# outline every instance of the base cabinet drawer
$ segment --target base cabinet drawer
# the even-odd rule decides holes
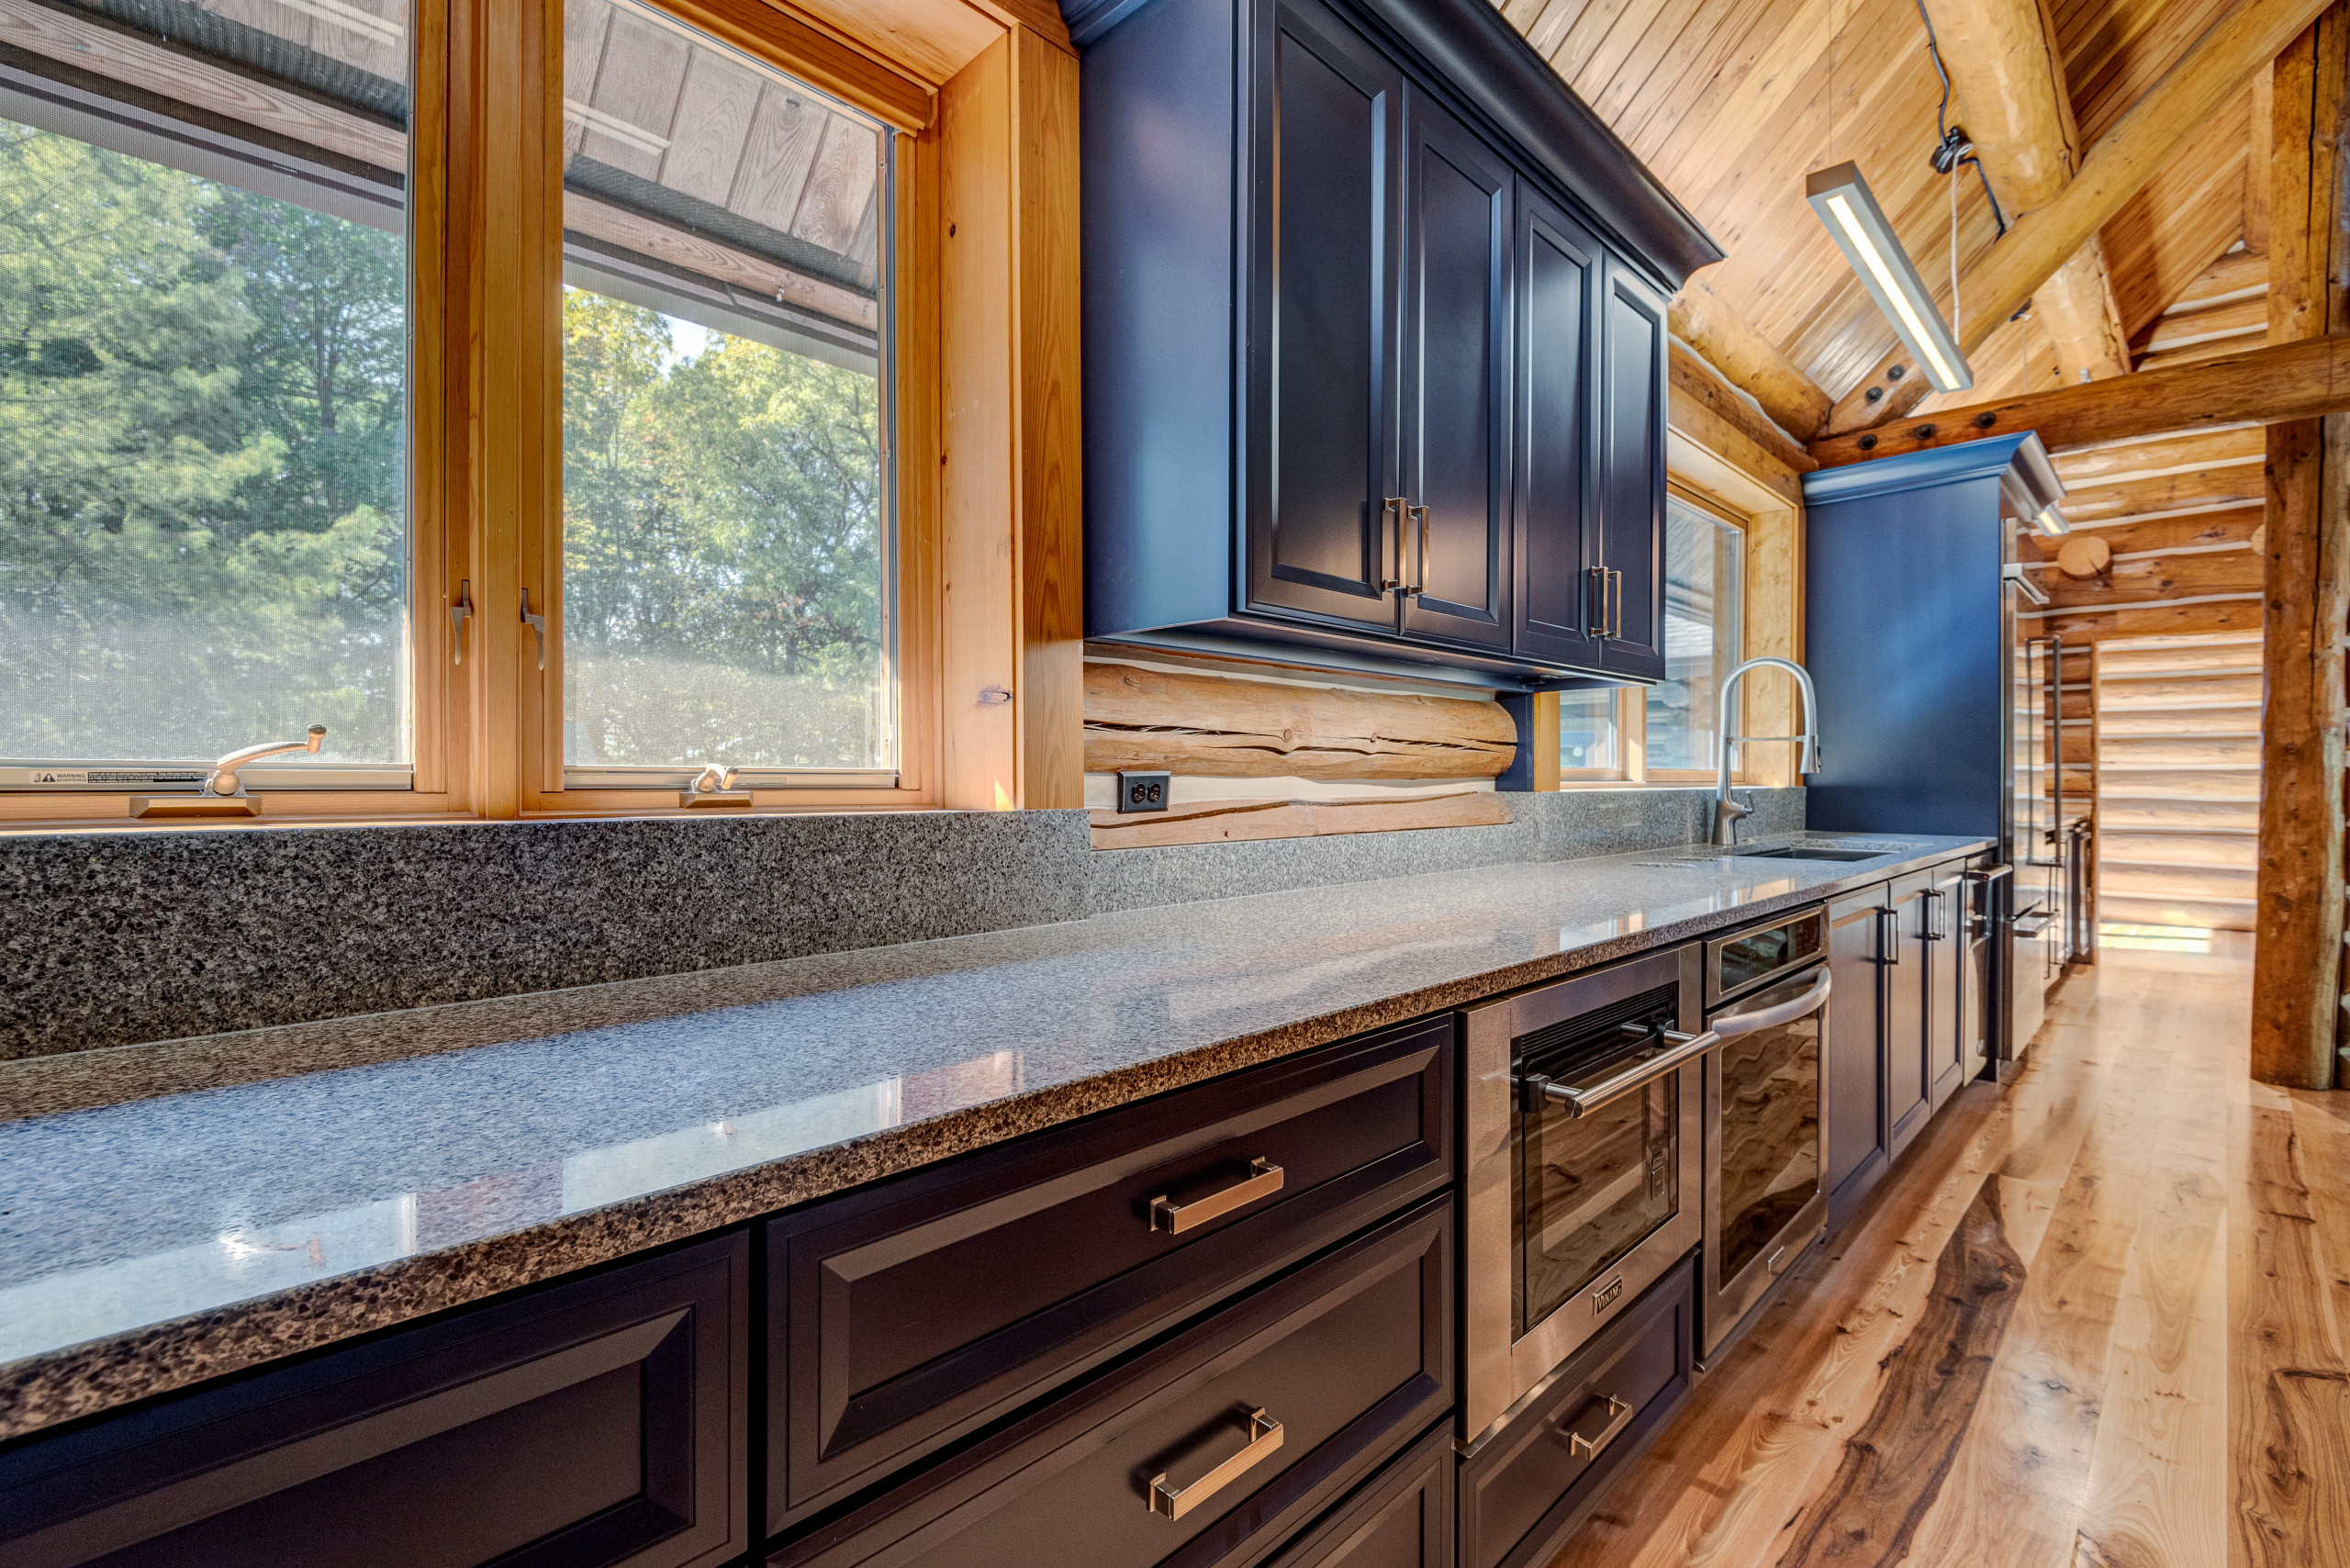
[[[738,1234],[245,1380],[167,1401],[0,1452],[0,1561],[14,1568],[705,1568],[746,1549],[747,1237]]]
[[[1463,1464],[1459,1484],[1460,1568],[1540,1568],[1561,1542],[1595,1506],[1609,1482],[1673,1414],[1690,1389],[1694,1338],[1694,1268],[1674,1267],[1566,1366],[1553,1383]]]
[[[1449,1424],[1432,1432],[1329,1518],[1310,1529],[1275,1561],[1272,1568],[1450,1568],[1454,1562],[1453,1490],[1457,1464]]]
[[[1450,1407],[1452,1394],[1451,1199],[1439,1196],[1242,1298],[1161,1344],[771,1556],[773,1568],[1248,1568],[1270,1558],[1298,1529],[1331,1507]]]
[[[1190,1316],[1442,1187],[1450,1180],[1452,1023],[1445,1016],[1316,1050],[1056,1130],[769,1222],[768,1531],[780,1531]]]

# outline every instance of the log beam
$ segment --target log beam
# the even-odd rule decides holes
[[[2046,207],[2069,185],[2082,159],[2060,51],[2054,45],[2040,0],[1934,0],[1929,6],[1964,123],[1989,182],[2015,218]],[[2109,286],[2100,245],[2093,232],[2031,295],[2037,318],[2058,354],[2065,384],[2124,374],[2130,369],[2127,341]]]
[[[1679,341],[1669,344],[1669,377],[1673,393],[1703,406],[1712,417],[1731,428],[1787,468],[1800,473],[1817,466],[1803,446],[1773,420],[1740,398],[1713,366]]]
[[[1962,346],[1970,351],[2026,301],[2142,189],[2180,147],[2308,27],[2324,6],[2324,0],[2243,0],[2206,30],[2190,51],[2133,105],[2087,154],[2076,176],[2048,204],[2019,219],[1965,285],[1970,305]]]
[[[2242,0],[2206,29],[2188,54],[2143,95],[2086,155],[2075,178],[2043,206],[2022,216],[1982,262],[1964,277],[1962,292],[1967,306],[1960,344],[1970,354],[2037,294],[2259,70],[2266,69],[2324,7],[2327,0]],[[1912,374],[1897,383],[1866,382],[1836,409],[1826,429],[1833,434],[1855,428],[1850,420],[1883,425],[1907,415],[1929,392],[1921,377]],[[1872,385],[1881,388],[1881,398],[1866,405],[1854,403]]]
[[[2344,904],[2344,633],[2350,611],[2350,413],[2271,424],[2267,434],[2262,768],[2251,1062],[2256,1079],[2290,1087],[2322,1090],[2335,1083]],[[2275,62],[2268,327],[2272,342],[2290,343],[2349,330],[2350,207],[2338,186],[2350,163],[2350,0],[2339,0]]]
[[[2036,430],[2052,452],[2152,434],[2200,431],[2244,422],[2268,424],[2350,411],[2350,332],[2237,352],[2198,364],[1940,411],[1929,420],[1880,431],[1857,432],[1814,441],[1807,449],[1824,468]]]
[[[1699,278],[1691,278],[1670,303],[1669,328],[1729,384],[1753,398],[1773,422],[1799,441],[1818,432],[1828,417],[1832,400],[1806,373]]]

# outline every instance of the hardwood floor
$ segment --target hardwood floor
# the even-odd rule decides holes
[[[2288,1093],[2251,1082],[2246,1072],[2251,969],[2246,941],[2222,933],[2212,956],[2118,951],[2068,982],[2018,1081],[1964,1090],[1848,1227],[1700,1385],[1686,1409],[1555,1561],[1552,1568],[1811,1568],[1817,1564],[1986,1568],[2345,1568],[2350,1555],[2350,1094]]]

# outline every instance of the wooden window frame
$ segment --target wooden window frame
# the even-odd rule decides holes
[[[893,673],[899,689],[896,788],[755,790],[753,813],[1082,806],[1077,59],[1057,9],[1036,0],[653,0],[673,17],[881,120],[894,139],[892,432],[885,451],[895,509]],[[409,435],[414,788],[405,791],[257,790],[253,818],[141,821],[129,817],[129,795],[21,791],[0,797],[0,828],[20,831],[681,814],[676,790],[565,789],[562,753],[561,525],[562,17],[560,1],[416,0],[411,96]],[[457,664],[447,610],[467,581],[475,610]],[[545,668],[520,613],[523,590],[550,621]]]
[[[1625,786],[1686,787],[1693,784],[1713,785],[1718,778],[1713,770],[1650,768],[1646,762],[1646,686],[1625,686],[1613,690],[1619,766],[1612,768],[1559,768],[1560,788]],[[1747,535],[1751,521],[1719,498],[1669,475],[1667,490],[1673,498]],[[1750,606],[1750,573],[1745,569],[1746,551],[1741,551],[1739,618],[1742,658]],[[1742,786],[1753,783],[1743,751],[1732,783]],[[1563,728],[1563,720],[1554,721],[1551,751],[1556,752],[1557,731]]]

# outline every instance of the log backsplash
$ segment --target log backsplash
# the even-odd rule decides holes
[[[1084,765],[1089,773],[1146,768],[1209,778],[1292,777],[1313,779],[1413,779],[1487,778],[1502,773],[1514,758],[1516,730],[1496,701],[1270,684],[1101,663],[1085,668]]]

